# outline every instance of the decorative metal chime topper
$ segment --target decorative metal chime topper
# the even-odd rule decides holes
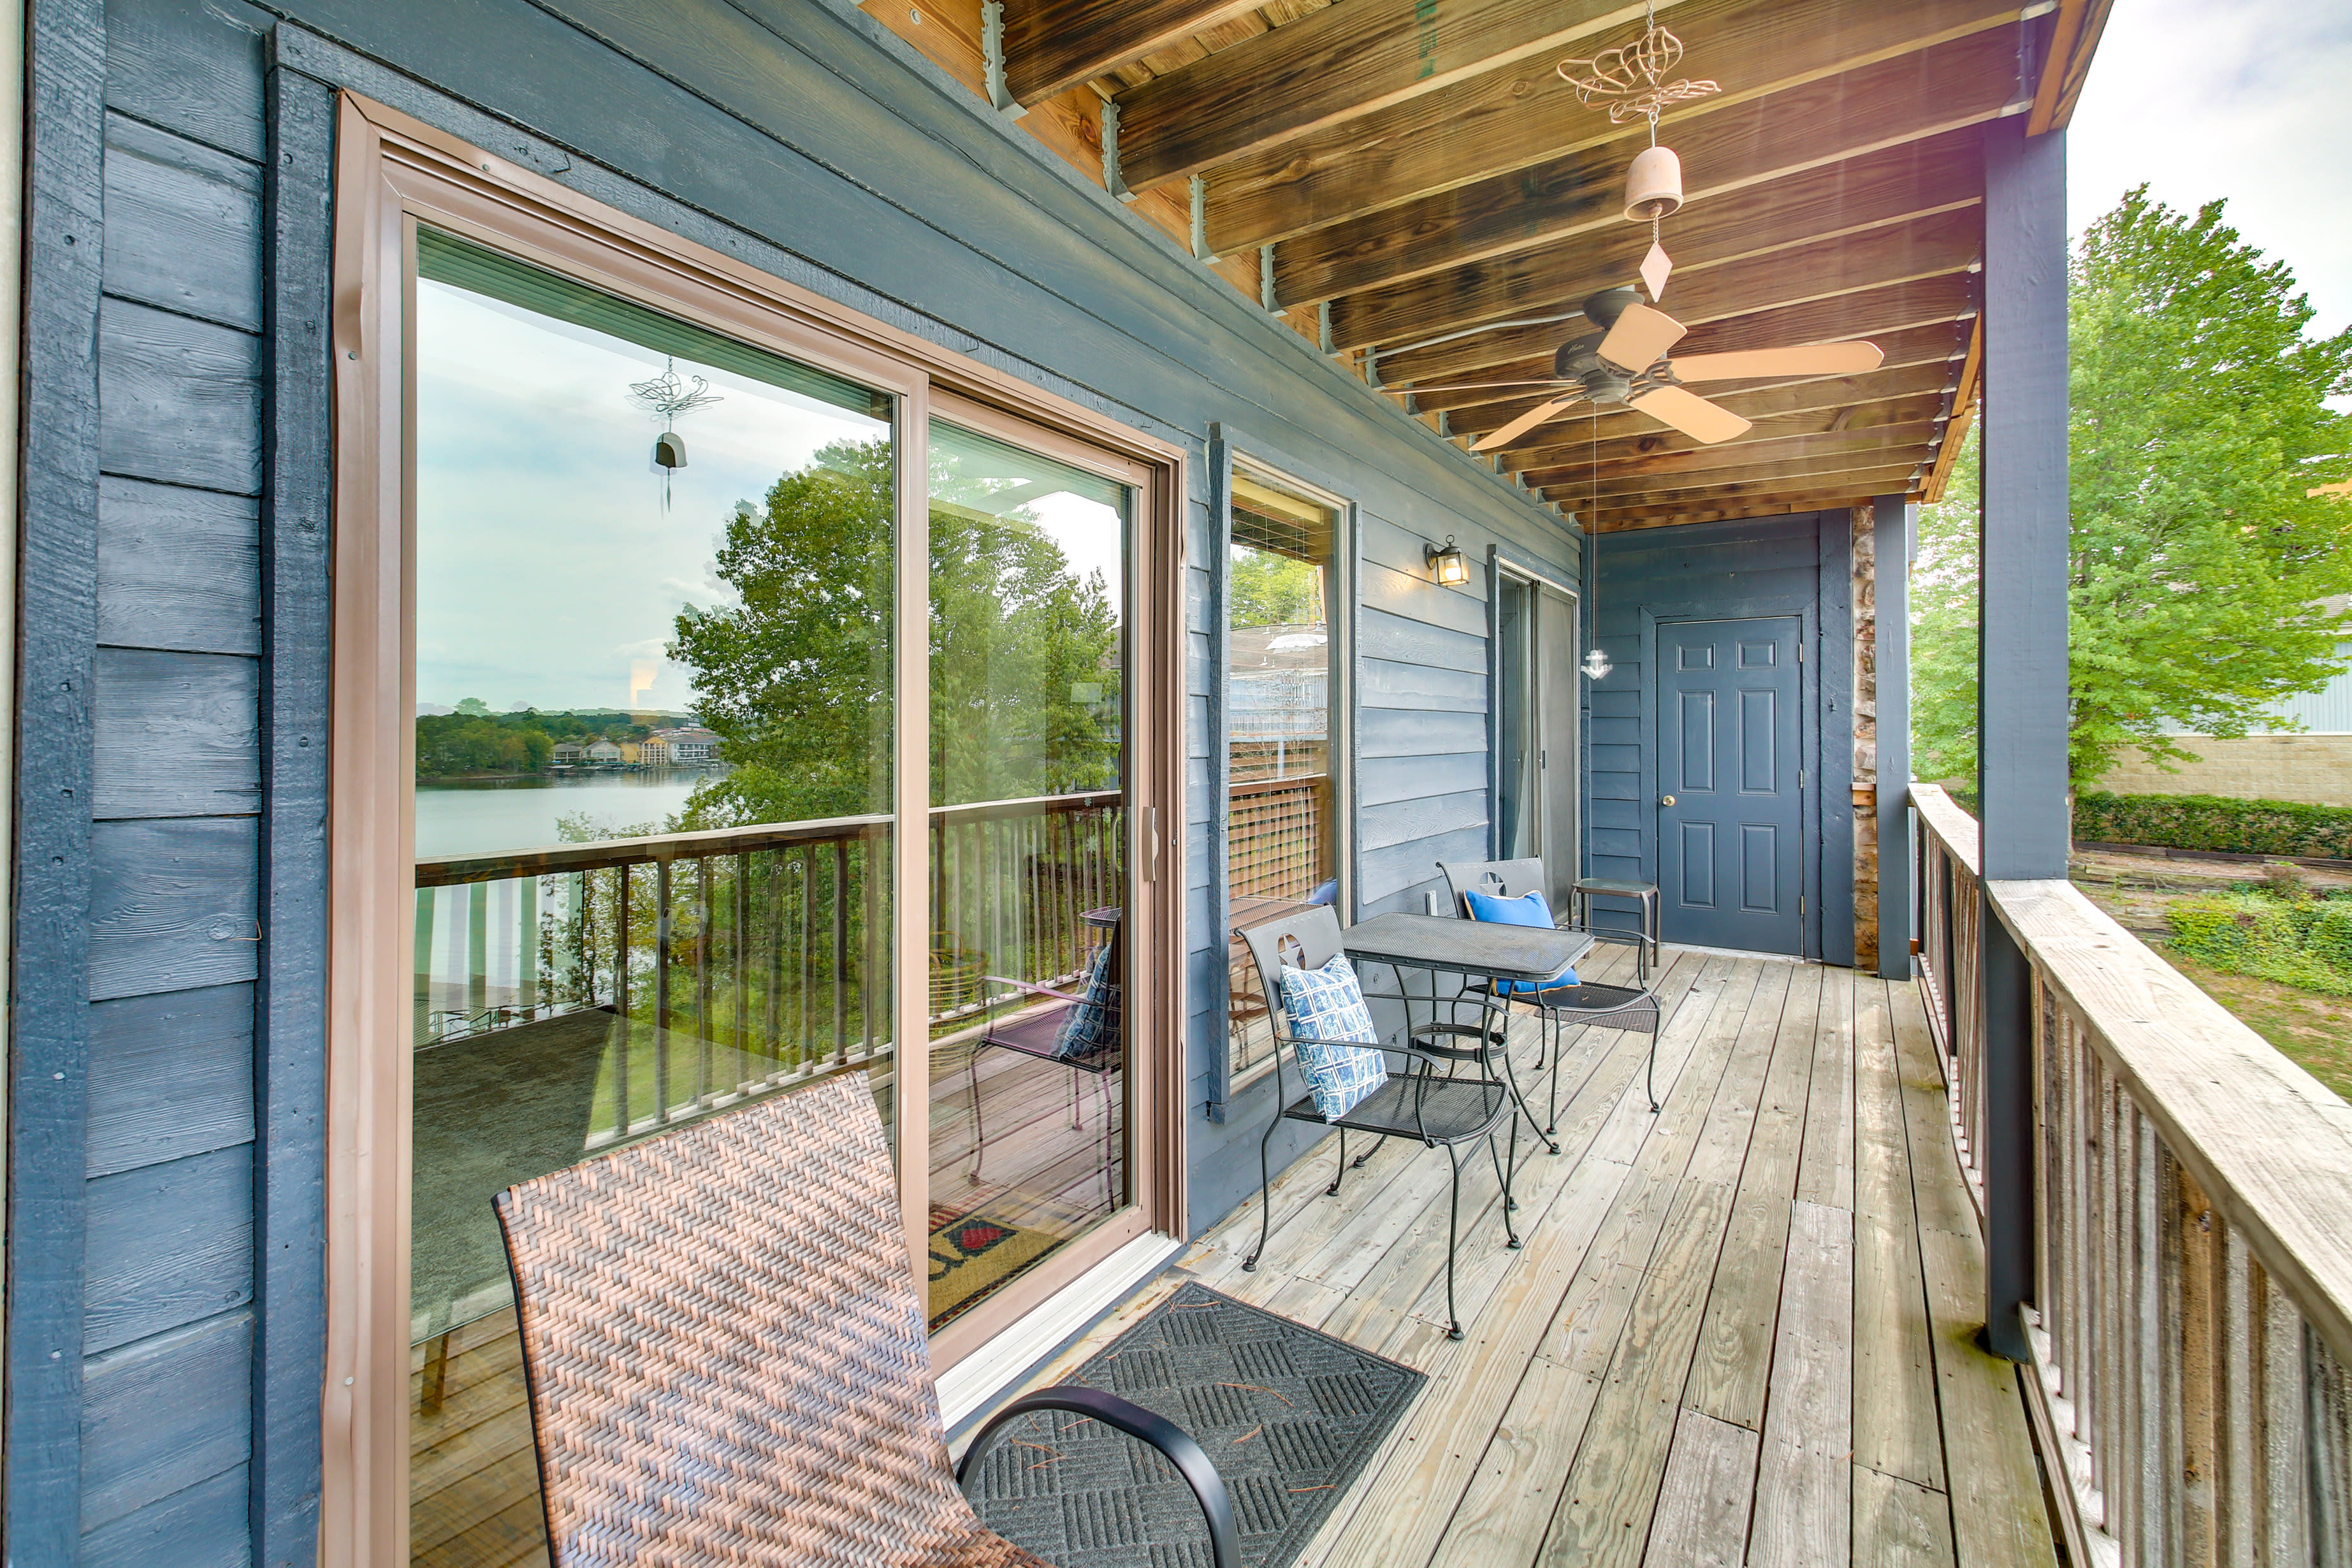
[[[1657,144],[1657,119],[1667,106],[1720,92],[1717,82],[1669,77],[1683,56],[1683,45],[1673,33],[1657,25],[1653,5],[1646,9],[1646,28],[1640,38],[1591,58],[1565,59],[1555,69],[1574,89],[1580,103],[1607,106],[1613,123],[1628,123],[1638,118],[1648,121],[1652,145],[1635,157],[1628,173],[1624,217],[1650,224],[1654,241],[1639,269],[1653,303],[1659,301],[1673,266],[1659,239],[1659,219],[1677,210],[1684,202],[1679,160],[1672,150]]]
[[[666,358],[663,374],[631,385],[628,397],[649,412],[664,427],[654,444],[652,461],[663,478],[663,510],[668,510],[671,474],[688,464],[685,443],[672,427],[678,415],[723,401],[723,395],[709,391],[707,378],[695,374],[689,384],[677,376],[673,359]]]

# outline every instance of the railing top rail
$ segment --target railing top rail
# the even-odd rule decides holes
[[[420,889],[753,851],[803,844],[882,837],[893,820],[888,815],[866,815],[531,847],[486,854],[422,857],[415,864],[415,883]],[[1025,816],[1057,815],[1118,805],[1123,792],[1110,790],[976,803],[931,808],[929,817],[933,826]]]
[[[2085,1026],[2093,1047],[2158,1128],[2163,1141],[2338,1359],[2352,1363],[2352,1106],[2273,1047],[2063,879],[1986,882],[1989,901],[2049,984]]]
[[[1329,774],[1318,773],[1270,779],[1262,779],[1231,783],[1228,787],[1229,798],[1238,798],[1283,791],[1301,791],[1320,786],[1328,781]]]
[[[1980,875],[1980,826],[1977,820],[1961,809],[1940,786],[1915,782],[1909,785],[1910,799],[1925,825],[1974,876]]]

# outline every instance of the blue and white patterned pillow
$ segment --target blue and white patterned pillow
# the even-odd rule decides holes
[[[1097,952],[1081,1000],[1067,1010],[1057,1030],[1054,1047],[1055,1057],[1066,1060],[1089,1056],[1118,1044],[1121,1026],[1121,982],[1111,963],[1112,944],[1107,942]]]
[[[1305,970],[1283,964],[1278,981],[1290,1035],[1301,1041],[1296,1050],[1318,1113],[1328,1121],[1337,1120],[1381,1087],[1388,1076],[1382,1053],[1320,1042],[1379,1039],[1357,977],[1346,956],[1340,953],[1320,969]]]

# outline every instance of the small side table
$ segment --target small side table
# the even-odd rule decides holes
[[[1591,903],[1594,897],[1617,897],[1637,900],[1640,905],[1646,966],[1661,963],[1659,888],[1654,883],[1585,877],[1574,882],[1572,889],[1575,920],[1580,926],[1591,931]]]

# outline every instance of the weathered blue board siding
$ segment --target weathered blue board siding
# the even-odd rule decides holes
[[[1596,877],[1656,880],[1657,737],[1650,661],[1658,620],[1797,615],[1802,617],[1804,731],[1801,743],[1807,796],[1804,893],[1806,956],[1852,963],[1852,717],[1851,525],[1848,512],[1837,510],[1779,518],[1602,533],[1595,549],[1594,635],[1614,667],[1609,677],[1586,688],[1589,784],[1588,864]],[[1631,905],[1614,912],[1622,923],[1633,923]]]
[[[75,805],[19,837],[62,851],[54,882],[19,890],[66,908],[86,879],[87,919],[19,921],[19,1002],[60,972],[88,1002],[46,1036],[20,1030],[20,1076],[55,1061],[87,1168],[42,1234],[73,1238],[78,1268],[17,1269],[16,1322],[80,1321],[79,1375],[47,1374],[32,1341],[13,1349],[9,1532],[18,1558],[141,1565],[305,1563],[313,1556],[320,1300],[317,1009],[324,645],[324,226],[332,89],[349,86],[677,232],[1187,447],[1194,456],[1186,518],[1189,1041],[1196,1086],[1223,1044],[1223,929],[1208,857],[1219,531],[1204,480],[1208,433],[1348,497],[1357,533],[1356,878],[1361,909],[1417,908],[1439,858],[1482,854],[1487,839],[1485,591],[1429,584],[1421,546],[1450,534],[1475,558],[1496,544],[1570,574],[1581,564],[1570,532],[1338,372],[841,0],[546,0],[110,1],[35,0],[38,113],[74,112],[36,130],[35,252],[57,262],[32,295],[31,406],[49,413],[57,454],[28,446],[28,652],[90,671],[94,692],[25,708],[26,741]],[[1192,1103],[1193,1216],[1213,1218],[1254,1185],[1265,1087],[1212,1125]],[[100,412],[85,440],[70,422],[78,334],[83,404]],[[77,296],[74,269],[101,246],[102,266]],[[20,1082],[18,1157],[36,1148]]]

